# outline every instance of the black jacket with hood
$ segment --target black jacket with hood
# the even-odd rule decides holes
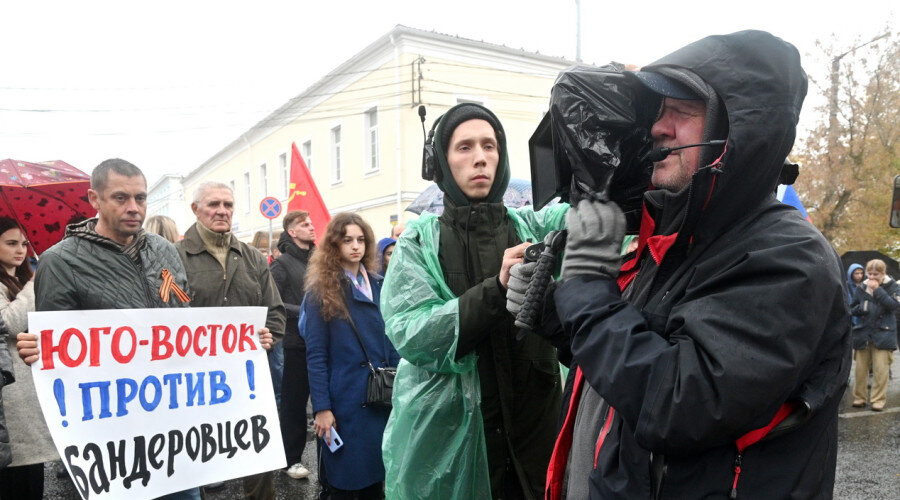
[[[298,327],[300,307],[304,296],[304,282],[309,259],[314,248],[304,250],[297,245],[285,230],[280,237],[277,243],[277,248],[283,253],[269,266],[272,276],[284,304],[286,315],[285,335],[283,341],[283,349],[305,350],[305,340],[300,336]]]
[[[585,379],[606,401],[600,409],[605,421],[599,436],[574,436],[596,442],[590,482],[591,498],[724,498],[736,492],[739,498],[831,498],[833,488],[837,447],[837,409],[849,374],[849,315],[839,259],[824,237],[792,208],[777,202],[773,196],[783,162],[791,148],[807,83],[796,48],[764,32],[748,31],[699,40],[642,69],[671,75],[672,71],[695,75],[714,90],[727,112],[727,148],[714,167],[700,168],[684,192],[667,200],[648,191],[645,205],[658,224],[675,229],[672,245],[656,265],[649,250],[638,256],[639,270],[623,296],[615,280],[578,276],[561,283],[555,293],[555,306]],[[790,415],[759,441],[738,452],[737,441],[751,431],[768,426],[782,409]]]
[[[851,313],[857,320],[852,329],[852,347],[856,350],[865,350],[870,343],[876,349],[893,351],[898,348],[897,339],[897,321],[894,313],[900,306],[900,285],[888,276],[884,276],[881,285],[870,294],[864,281],[853,289],[854,296],[850,303]]]

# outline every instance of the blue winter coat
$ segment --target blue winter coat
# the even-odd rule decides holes
[[[363,406],[369,372],[364,353],[347,320],[335,319],[326,322],[321,315],[320,304],[307,292],[301,307],[300,331],[306,340],[308,369],[313,411],[331,410],[335,416],[337,431],[345,444],[334,453],[325,448],[322,457],[329,484],[342,490],[358,490],[385,479],[381,449],[382,437],[390,409]],[[399,363],[399,355],[385,335],[385,327],[379,306],[382,283],[381,276],[369,273],[374,300],[370,300],[348,282],[344,286],[346,304],[372,362],[376,367],[395,366]]]
[[[855,288],[855,296],[851,304],[851,314],[859,319],[852,329],[852,348],[859,350],[866,349],[868,343],[872,343],[874,348],[884,350],[892,350],[897,349],[897,323],[894,312],[900,305],[900,284],[886,276],[881,286],[875,290],[873,295],[868,294],[865,282]]]

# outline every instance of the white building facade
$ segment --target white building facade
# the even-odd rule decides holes
[[[183,196],[190,197],[196,185],[212,179],[232,186],[236,199],[233,230],[238,237],[249,242],[255,233],[268,230],[269,222],[259,211],[260,200],[269,195],[280,199],[286,206],[292,142],[298,145],[330,212],[358,211],[373,227],[378,238],[388,235],[393,221],[401,222],[417,216],[403,209],[430,184],[421,179],[421,161],[424,138],[418,107],[427,108],[426,130],[439,115],[459,102],[480,102],[496,113],[505,127],[513,177],[530,178],[527,142],[548,107],[550,89],[559,71],[571,65],[571,61],[477,41],[397,26],[293,99],[284,104],[183,178]],[[193,221],[188,199],[182,206],[182,220]],[[177,209],[173,204],[168,210],[174,213]]]

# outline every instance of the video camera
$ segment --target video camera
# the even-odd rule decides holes
[[[661,104],[661,96],[650,91],[633,76],[625,72],[625,67],[617,62],[600,67],[576,65],[561,72],[551,90],[550,109],[539,124],[529,143],[534,209],[538,210],[557,196],[573,205],[582,199],[612,200],[625,212],[629,231],[636,231],[639,226],[643,193],[650,185],[651,163],[643,158],[652,148],[650,129]]]
[[[620,64],[612,63],[603,67],[573,66],[560,73],[551,91],[550,109],[539,124],[529,143],[534,209],[539,210],[557,196],[573,205],[584,199],[616,202],[625,215],[628,231],[637,232],[640,225],[643,193],[650,187],[651,165],[649,158],[652,146],[650,129],[660,107],[662,98],[645,87]],[[516,338],[521,338],[537,324],[540,306],[558,256],[565,246],[566,234],[565,230],[551,232],[544,241],[526,249],[526,261],[538,262],[515,323],[520,330]]]

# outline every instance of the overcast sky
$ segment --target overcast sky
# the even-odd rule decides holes
[[[410,1],[291,1],[217,2],[155,0],[151,1],[5,1],[0,8],[3,23],[0,54],[0,157],[34,161],[62,159],[88,172],[106,157],[122,157],[143,168],[151,183],[164,173],[188,173],[268,114],[398,24],[575,59],[576,0],[538,1],[457,0],[448,2]],[[827,66],[814,42],[838,37],[840,47],[848,48],[896,26],[898,3],[886,0],[824,1],[791,0],[697,1],[620,1],[582,0],[582,60],[592,63],[620,62],[643,65],[706,35],[751,28],[767,30],[796,45],[804,57],[804,66],[811,77],[824,82]],[[819,89],[813,83],[802,120],[811,123]]]

